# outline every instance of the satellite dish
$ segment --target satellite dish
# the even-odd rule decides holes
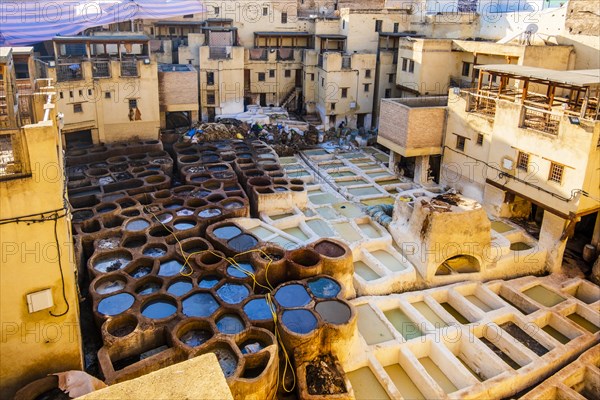
[[[533,34],[537,33],[537,32],[539,28],[537,24],[533,23],[531,23],[526,27],[525,31],[530,33]]]

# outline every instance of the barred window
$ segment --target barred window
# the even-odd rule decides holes
[[[73,112],[75,113],[79,113],[83,112],[82,108],[82,104],[78,103],[77,104],[73,104]]]
[[[456,149],[463,151],[465,150],[465,141],[466,143],[465,137],[458,135],[457,136],[456,145]]]
[[[556,163],[551,162],[550,170],[548,180],[553,182],[562,183],[562,181],[564,170],[564,166]]]
[[[482,134],[478,134],[476,144],[480,146],[482,146],[483,145],[484,135]]]
[[[529,159],[529,155],[530,154],[519,151],[517,161],[517,168],[526,171],[528,170]]]

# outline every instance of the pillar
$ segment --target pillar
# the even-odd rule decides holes
[[[545,210],[544,212],[539,239],[539,246],[543,249],[547,249],[546,268],[549,273],[561,271],[562,262],[567,240],[561,240],[561,239],[567,220]]]
[[[597,254],[600,253],[600,210],[596,215],[596,219],[592,236],[591,244],[596,247],[597,253]]]
[[[415,157],[415,164],[414,177],[413,179],[415,183],[422,184],[427,184],[427,179],[429,164],[429,158],[428,154],[423,156],[419,156]]]

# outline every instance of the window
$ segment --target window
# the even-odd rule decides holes
[[[78,93],[80,97],[83,96],[83,90],[79,90]]]
[[[564,166],[556,163],[552,162],[550,166],[550,170],[548,180],[551,181],[558,183],[562,183],[562,181],[564,170]]]
[[[484,145],[483,144],[484,136],[483,134],[479,134],[478,133],[477,138],[476,144],[480,146]]]
[[[268,7],[263,7],[262,11],[262,15],[264,16],[268,16]]]
[[[382,30],[382,20],[376,20],[375,23],[375,31],[377,32],[381,32]]]
[[[211,91],[207,92],[207,104],[215,104],[215,93],[214,91]]]
[[[395,74],[388,74],[388,83],[394,83]]]
[[[368,92],[369,90],[370,84],[364,84],[364,92]]]
[[[182,18],[193,18],[194,16],[194,14],[187,14],[182,16],[184,17]]]
[[[214,85],[214,72],[207,72],[207,85]]]
[[[265,81],[265,73],[259,72],[258,75],[258,81]]]
[[[60,99],[62,99],[64,98],[64,95],[62,91],[60,93],[59,91]]]
[[[399,23],[394,23],[393,27],[393,31],[394,33],[398,33],[399,27]]]
[[[281,22],[282,24],[286,24],[287,22],[287,13],[282,12],[281,17]]]
[[[466,138],[462,136],[458,135],[457,134],[456,143],[456,148],[457,150],[464,151],[465,150],[465,146]]]
[[[88,96],[92,96],[92,89],[88,89]]]
[[[138,107],[137,100],[138,99],[128,99],[129,107],[131,109],[136,109]]]
[[[82,108],[82,104],[78,103],[79,104],[73,104],[73,112],[76,113],[81,113],[83,112]]]
[[[275,72],[277,72],[273,69],[270,69],[269,72],[269,77],[271,78],[275,78]]]
[[[335,109],[336,103],[330,103],[330,107],[331,111],[335,111]]]
[[[284,77],[288,78],[291,77],[291,70],[284,70]]]
[[[72,98],[74,97],[73,91],[71,91],[73,90],[69,91],[69,97]]]
[[[365,78],[371,78],[371,69],[366,69],[365,72]]]
[[[347,98],[347,96],[348,88],[341,88],[341,97],[343,98]]]
[[[219,15],[220,11],[220,8],[218,7],[214,7],[214,9],[215,15]]]
[[[176,31],[175,27],[169,27],[169,33],[170,35],[174,35],[176,32]]]
[[[321,78],[321,86],[324,87],[324,78]]]
[[[408,71],[409,73],[413,73],[414,71],[415,64],[414,60],[410,60],[409,62],[409,66]]]
[[[105,99],[110,99],[111,97],[111,93],[110,91],[106,91],[104,95]]]
[[[345,29],[345,20],[343,20],[342,23],[342,29]]]
[[[385,98],[391,98],[391,89],[387,88],[389,89],[385,89],[384,99]]]
[[[518,153],[517,162],[517,168],[526,171],[528,170],[529,159],[529,155],[530,154],[519,151]]]
[[[471,63],[467,62],[463,62],[462,65],[462,76],[469,77],[470,75],[470,71]]]
[[[402,71],[407,71],[408,61],[408,59],[404,58],[402,58]]]
[[[315,76],[314,73],[310,73],[310,80],[313,81],[314,81]]]

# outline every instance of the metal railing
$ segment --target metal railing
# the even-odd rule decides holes
[[[121,76],[124,77],[135,77],[139,76],[137,60],[133,59],[134,60],[122,60],[120,64],[121,72]]]
[[[24,164],[21,159],[21,144],[18,137],[19,132],[13,132],[15,133],[4,134],[0,133],[0,180],[11,176],[21,174],[25,172]]]
[[[523,106],[521,117],[521,127],[538,131],[553,135],[558,135],[558,131],[561,119],[561,115],[544,110],[542,110],[526,106]]]
[[[69,63],[65,64],[56,64],[56,76],[58,82],[73,81],[83,80],[84,79],[82,67],[82,63]]]
[[[110,66],[110,62],[108,61],[96,61],[92,63],[92,76],[95,78],[110,78],[111,76]]]
[[[468,93],[467,106],[467,112],[471,112],[482,115],[488,117],[494,117],[496,112],[496,99],[491,97],[484,96],[473,93]]]
[[[215,47],[211,46],[210,48],[209,46],[209,59],[230,59],[231,57],[231,51],[230,47],[222,46]]]

